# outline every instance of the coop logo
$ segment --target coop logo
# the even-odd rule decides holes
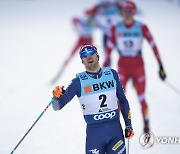
[[[85,86],[84,88],[84,92],[87,93],[94,91],[102,90],[111,88],[115,87],[114,82],[112,79],[111,81],[101,82],[102,83],[93,84],[92,86],[90,85]]]
[[[111,112],[102,114],[99,114],[94,116],[94,120],[98,120],[109,119],[113,119],[111,118],[115,117],[116,113],[115,111]]]
[[[162,136],[154,137],[153,133],[149,132],[150,133],[145,133],[140,136],[140,140],[139,140],[141,145],[143,148],[147,148],[151,147],[154,143],[159,144],[180,144],[180,137],[178,136]]]

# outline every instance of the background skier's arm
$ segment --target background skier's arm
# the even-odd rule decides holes
[[[112,26],[111,28],[111,32],[109,37],[108,38],[107,45],[105,49],[106,50],[105,54],[106,52],[105,59],[103,65],[105,67],[107,67],[109,64],[111,53],[113,49],[115,46],[115,26]]]
[[[146,38],[150,45],[154,53],[159,65],[159,75],[161,79],[161,80],[165,80],[166,78],[166,73],[165,73],[163,65],[161,60],[157,46],[154,41],[153,37],[150,32],[147,26],[145,25],[143,25],[142,28],[143,36]]]

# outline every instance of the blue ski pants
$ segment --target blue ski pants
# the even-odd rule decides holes
[[[87,125],[86,134],[86,154],[126,154],[126,149],[124,137],[122,127],[121,127],[119,119],[118,120],[96,124],[89,124]]]

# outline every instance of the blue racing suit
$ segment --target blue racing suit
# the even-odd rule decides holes
[[[118,103],[120,103],[121,112],[123,116],[126,126],[131,126],[131,119],[129,106],[117,73],[115,70],[105,67],[107,68],[101,68],[97,73],[83,72],[76,75],[76,78],[73,79],[71,83],[67,88],[64,94],[59,98],[54,98],[53,105],[53,110],[61,110],[76,94],[79,99],[85,120],[87,124],[87,128],[86,133],[87,133],[86,140],[86,154],[125,154],[126,150],[122,127],[121,127],[118,107]]]

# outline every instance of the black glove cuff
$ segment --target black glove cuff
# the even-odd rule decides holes
[[[128,127],[127,125],[125,129],[129,129],[133,130],[132,125],[128,125]]]
[[[64,94],[66,90],[64,89],[62,89],[62,94]]]
[[[160,63],[159,66],[160,70],[164,70],[163,67],[162,63],[161,65]]]

